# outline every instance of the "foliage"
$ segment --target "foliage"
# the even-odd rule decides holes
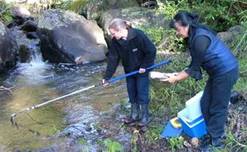
[[[88,0],[75,0],[73,1],[67,1],[67,2],[63,4],[63,8],[66,9],[73,11],[77,13],[81,13],[81,12],[83,8],[87,4]]]
[[[104,145],[106,146],[107,150],[107,152],[122,152],[123,150],[123,148],[121,144],[117,142],[110,139],[106,139],[105,141],[104,139]]]
[[[144,136],[145,134],[145,138],[147,142],[155,144],[159,139],[160,141],[160,134],[163,129],[164,125],[163,127],[163,124],[152,124],[152,122],[149,126],[149,129],[145,132]]]
[[[185,42],[181,37],[177,37],[175,31],[176,30],[171,29],[173,30],[168,29],[170,30],[165,30],[164,34],[167,42],[166,43],[166,50],[168,50],[170,52],[185,52],[186,50]]]
[[[236,0],[232,1],[233,0],[215,1],[203,1],[199,0],[195,1],[191,1],[191,3],[188,3],[188,0],[180,0],[174,1],[168,0],[159,0],[160,6],[157,12],[164,14],[165,17],[171,19],[178,11],[182,10],[186,10],[190,12],[195,12],[200,15],[200,18],[203,23],[206,24],[216,31],[224,31],[224,30],[229,28],[234,25],[239,24],[246,24],[247,20],[247,3],[244,1],[240,0]],[[201,8],[206,8],[204,9]]]
[[[239,143],[237,138],[236,138],[232,132],[228,131],[226,136],[226,140],[225,143],[226,141],[225,151],[235,151],[239,152],[242,151],[247,151],[247,147],[246,143],[247,144],[245,140],[245,143]]]
[[[178,9],[177,3],[176,5],[175,1],[160,1],[159,3],[159,7],[157,11],[157,13],[164,14],[164,17],[168,18],[166,19],[171,19],[177,12],[177,7]]]
[[[6,24],[12,23],[11,22],[13,19],[11,15],[10,8],[10,6],[4,2],[2,1],[0,1],[0,21],[4,21],[2,22]]]
[[[60,9],[69,10],[73,11],[77,13],[81,13],[82,8],[85,6],[88,1],[89,0],[51,0],[47,3],[41,3],[37,6],[42,7],[46,9],[53,8]],[[32,5],[31,7],[33,7]],[[41,9],[40,7],[39,9]]]
[[[239,61],[240,67],[240,77],[236,85],[235,84],[235,89],[241,91],[246,92],[247,90],[247,70],[246,72],[247,66],[247,25],[245,28],[245,32],[241,34],[231,43],[230,47],[233,51],[233,52],[237,57]]]
[[[140,29],[142,29],[152,41],[156,45],[160,43],[162,41],[164,33],[164,28],[160,27],[161,28],[148,28],[140,27]]]
[[[234,54],[240,59],[246,57],[247,41],[247,27],[245,27],[245,31],[244,33],[239,35],[230,46],[232,49]]]
[[[177,150],[179,150],[183,148],[184,138],[180,136],[181,137],[174,138],[170,138],[168,139],[168,143],[169,147],[172,151],[173,152]]]
[[[213,2],[215,3],[206,2],[196,5],[194,9],[195,9],[196,12],[201,12],[199,13],[200,15],[203,23],[204,23],[210,26],[211,28],[216,30],[217,31],[225,31],[225,29],[227,29],[235,25],[244,23],[246,20],[247,11],[237,5],[239,3],[235,3],[238,1],[233,2],[235,1],[225,0],[227,1]],[[208,9],[201,9],[202,7],[206,7]]]

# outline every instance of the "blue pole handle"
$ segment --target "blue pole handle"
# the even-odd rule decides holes
[[[117,81],[127,77],[130,76],[134,75],[139,73],[139,70],[137,70],[126,74],[122,74],[122,75],[116,77],[109,80],[108,81],[109,83],[113,83],[117,82]],[[170,60],[164,60],[166,61],[162,61],[147,68],[146,69],[146,70],[150,70],[161,66],[164,65],[168,64],[172,61]]]

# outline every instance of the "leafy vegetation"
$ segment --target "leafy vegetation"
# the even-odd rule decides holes
[[[165,18],[170,19],[180,10],[187,10],[192,12],[196,12],[201,16],[200,21],[217,31],[226,31],[231,27],[235,25],[241,25],[247,29],[246,9],[247,3],[243,1],[205,1],[201,2],[197,1],[193,1],[190,5],[187,0],[178,0],[177,2],[173,1],[159,1],[160,6],[157,10],[157,13],[164,14]],[[154,116],[161,118],[165,116],[168,119],[174,117],[184,106],[185,102],[198,92],[203,89],[208,76],[205,73],[203,80],[197,82],[191,78],[179,83],[172,85],[156,81],[152,81],[151,92],[151,98],[152,102],[151,106],[151,110]],[[190,58],[187,53],[183,53],[186,49],[183,40],[177,38],[172,30],[163,27],[159,29],[155,28],[147,29],[143,29],[147,34],[155,43],[158,46],[162,45],[166,40],[165,50],[176,53],[178,55],[172,55],[173,63],[158,71],[170,72],[181,71],[189,64]],[[247,60],[247,34],[246,32],[239,35],[229,46],[237,57],[240,64],[240,77],[234,89],[240,92],[247,92],[247,74],[246,70]],[[232,132],[232,130],[227,130],[227,149],[238,150],[247,150],[246,145],[241,145],[239,139]],[[149,129],[145,134],[145,138],[149,144],[159,141],[159,136],[162,125],[156,122],[156,124],[154,124]],[[179,151],[183,146],[183,141],[178,138],[167,139],[168,148],[172,151]],[[158,60],[164,58],[164,56],[157,56]],[[208,8],[206,9],[200,9],[202,8]],[[162,51],[164,48],[158,51]]]
[[[89,0],[73,0],[69,1],[71,0],[63,1],[61,2],[62,1],[60,0],[60,3],[59,3],[55,6],[58,8],[62,8],[62,9],[74,11],[76,13],[82,14],[81,13],[83,12],[81,12],[83,8],[84,8],[88,1]]]
[[[10,9],[10,5],[9,5],[2,1],[0,1],[0,21],[1,21],[6,24],[9,24],[13,19],[11,15]]]
[[[183,148],[184,138],[183,137],[180,137],[176,138],[172,138],[168,139],[168,142],[169,146],[172,151],[173,152],[177,150],[181,150]]]
[[[104,139],[104,144],[107,150],[107,152],[123,152],[123,148],[121,144],[116,141],[114,141],[110,139],[106,139],[105,141]]]
[[[147,29],[140,27],[140,29],[144,30],[146,33],[156,45],[160,43],[162,41],[164,34],[164,28],[161,27],[157,29],[158,28],[145,28]]]
[[[247,3],[243,0],[226,0],[222,1],[218,0],[211,1],[207,0],[198,0],[194,1],[184,0],[158,0],[159,7],[155,10],[157,14],[162,14],[168,21],[180,10],[185,10],[198,13],[200,16],[201,22],[209,26],[216,31],[225,31],[235,25],[243,25],[247,30]],[[190,99],[191,97],[204,88],[205,82],[208,76],[204,74],[204,79],[198,82],[190,78],[180,83],[173,85],[156,81],[152,81],[151,92],[151,112],[155,118],[159,118],[160,122],[154,121],[144,135],[146,145],[158,143],[156,142],[160,140],[160,133],[163,128],[163,118],[165,114],[168,119],[174,117],[184,106],[186,100]],[[158,71],[169,72],[181,71],[189,64],[190,60],[189,55],[185,51],[184,41],[176,36],[174,31],[166,27],[152,28],[140,27],[152,40],[159,49],[159,51],[166,50],[176,55],[170,55],[173,60],[173,63]],[[235,87],[235,89],[241,92],[247,92],[247,36],[246,32],[238,36],[230,46],[234,53],[238,58],[240,65],[240,78]],[[73,11],[80,14],[82,10],[90,0],[53,0],[49,7],[60,8]],[[107,139],[98,144],[102,145],[108,152],[123,151],[123,146],[118,142],[111,139]],[[12,19],[9,8],[9,5],[1,1],[0,4],[0,20],[6,23],[10,23]],[[172,151],[180,150],[183,148],[184,138],[172,138],[167,141],[167,146]],[[227,148],[230,149],[239,145],[238,139],[228,128],[227,135]],[[138,151],[138,146],[137,144],[140,134],[133,134],[131,141],[131,145],[133,146],[133,151]],[[55,126],[51,126],[50,134],[57,132],[61,128],[56,128]],[[81,145],[86,144],[86,141],[82,137],[78,140]],[[160,55],[156,60],[160,60],[168,57]],[[101,6],[100,12],[101,11],[109,8],[106,6]],[[108,3],[104,3],[104,5],[108,5]]]
[[[159,13],[163,13],[167,18],[171,18],[175,15],[177,11],[182,10],[187,10],[199,14],[202,22],[208,25],[213,29],[217,31],[223,31],[235,25],[240,24],[246,24],[247,22],[247,4],[245,1],[241,0],[237,0],[231,1],[233,0],[215,1],[209,1],[203,0],[191,1],[188,4],[188,0],[180,0],[174,1],[168,0],[160,0],[159,2],[161,7],[160,7],[158,11]],[[202,9],[202,8],[206,8],[207,9]]]
[[[191,1],[191,3],[188,3],[188,0],[180,0],[174,1],[168,0],[159,0],[158,3],[160,7],[156,9],[157,14],[162,14],[168,21],[171,20],[176,13],[181,10],[185,10],[197,13],[200,17],[201,22],[212,28],[213,30],[218,31],[225,31],[231,27],[235,25],[241,25],[247,27],[247,3],[243,1],[238,0],[234,1],[229,0],[223,1],[202,1],[204,0]],[[185,49],[183,40],[182,40],[175,36],[175,32],[167,27],[154,28],[142,28],[157,46],[164,50],[175,52],[183,52],[187,49]],[[202,8],[208,8],[206,9],[200,9]]]

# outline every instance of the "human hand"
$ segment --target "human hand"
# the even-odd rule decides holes
[[[178,73],[168,73],[166,74],[167,78],[163,79],[160,79],[160,81],[164,82],[168,82],[172,84],[174,84],[178,81],[177,74]]]
[[[145,73],[146,71],[146,69],[142,68],[140,68],[139,71],[139,73]]]

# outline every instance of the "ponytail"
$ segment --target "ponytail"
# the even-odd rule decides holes
[[[176,22],[183,26],[195,26],[199,24],[199,16],[197,14],[191,13],[184,11],[179,11],[174,17],[172,21],[170,22],[170,26],[171,28],[175,28],[175,24]]]
[[[199,16],[198,15],[193,13],[188,13],[187,11],[187,15],[190,17],[188,18],[191,18],[190,22],[191,20],[191,25],[195,24],[194,25],[200,24],[199,23]]]

